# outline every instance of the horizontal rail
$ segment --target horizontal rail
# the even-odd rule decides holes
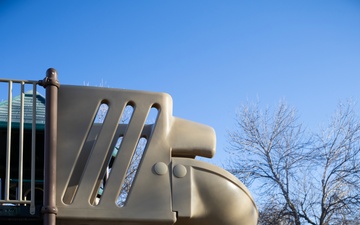
[[[0,204],[31,204],[32,201],[30,200],[0,200]]]
[[[21,83],[23,82],[27,84],[31,84],[36,83],[36,84],[40,81],[30,80],[22,80],[12,79],[0,78],[0,82],[4,82],[5,83],[11,81],[13,83]]]

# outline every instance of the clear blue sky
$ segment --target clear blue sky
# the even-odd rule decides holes
[[[360,85],[360,2],[356,0],[320,1],[307,0],[291,1],[262,0],[252,1],[233,0],[225,1],[218,0],[138,1],[90,1],[34,1],[0,0],[0,78],[42,79],[48,67],[53,67],[58,70],[60,83],[81,85],[85,82],[96,86],[103,80],[109,87],[162,92],[166,92],[173,96],[175,116],[213,126],[217,133],[217,154],[213,162],[220,165],[226,157],[224,150],[228,145],[226,139],[226,130],[234,128],[235,111],[246,99],[255,100],[259,98],[263,105],[275,105],[282,98],[299,110],[300,119],[311,127],[323,122],[333,113],[339,100],[350,98],[358,100]]]

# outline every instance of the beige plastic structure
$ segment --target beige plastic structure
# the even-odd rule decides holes
[[[257,225],[257,209],[247,188],[231,174],[220,168],[193,158],[197,156],[212,157],[215,152],[215,131],[210,127],[172,116],[172,98],[167,94],[104,88],[62,85],[59,89],[57,163],[56,185],[57,225],[94,224],[108,225],[115,224],[138,225],[159,225],[163,224],[190,225]],[[147,140],[144,153],[138,164],[136,175],[124,204],[117,204],[130,162],[141,137]],[[104,122],[99,124],[93,121],[101,104],[105,104],[109,107]],[[121,124],[121,117],[127,105],[134,109],[129,123]],[[157,116],[151,125],[145,123],[151,108],[156,108]],[[121,136],[122,140],[115,159],[113,155],[116,144]],[[106,176],[111,167],[110,176]]]

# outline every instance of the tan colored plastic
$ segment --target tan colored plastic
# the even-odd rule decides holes
[[[257,224],[258,213],[254,202],[248,190],[238,179],[228,172],[216,166],[197,160],[181,158],[172,158],[172,164],[173,172],[172,179],[173,201],[173,210],[178,212],[178,220],[175,225],[217,225],[221,224],[232,225],[253,225]],[[177,176],[179,168],[185,169],[184,176]]]
[[[233,175],[218,167],[193,159],[197,156],[212,157],[215,152],[215,131],[210,127],[172,116],[172,98],[167,94],[104,88],[62,85],[59,89],[58,123],[57,175],[56,198],[58,210],[57,221],[58,225],[83,224],[97,224],[106,225],[117,224],[140,225],[181,224],[213,225],[255,225],[257,221],[257,212],[256,207],[247,189]],[[121,207],[116,204],[127,169],[140,137],[145,137],[147,141],[146,148],[125,205]],[[102,181],[117,140],[122,135],[123,140],[98,204],[95,204],[97,191]],[[93,124],[98,107],[104,102],[110,107],[102,127]],[[119,124],[120,116],[127,105],[132,105],[135,110],[129,125]],[[158,109],[158,117],[153,125],[146,125],[145,121],[151,108]]]

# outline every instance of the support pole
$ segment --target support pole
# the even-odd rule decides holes
[[[46,110],[45,114],[46,118],[45,123],[45,134],[44,157],[44,198],[42,210],[44,221],[43,225],[56,225],[56,217],[57,213],[56,200],[56,162],[57,140],[57,117],[58,95],[58,89],[60,85],[57,78],[57,70],[51,68],[46,71],[46,76],[43,81],[39,81],[39,85],[43,86],[46,90]]]

